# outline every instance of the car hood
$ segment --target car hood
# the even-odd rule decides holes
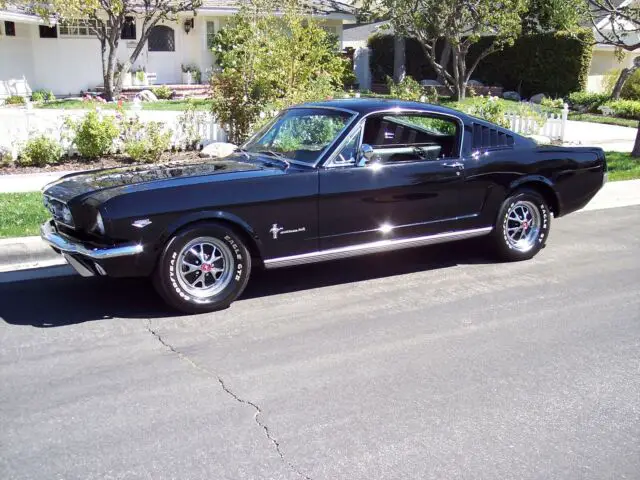
[[[117,188],[133,188],[147,184],[147,188],[152,188],[154,184],[162,182],[172,182],[211,175],[232,174],[240,172],[254,172],[259,173],[268,170],[281,170],[268,163],[250,160],[243,155],[236,155],[222,159],[204,159],[200,161],[186,162],[177,162],[158,165],[144,165],[87,171],[67,175],[48,185],[43,190],[44,194],[65,202],[77,197]]]

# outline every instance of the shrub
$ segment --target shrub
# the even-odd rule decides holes
[[[496,97],[487,97],[479,96],[463,102],[457,102],[453,107],[466,113],[475,116],[504,127],[508,127],[509,125],[505,117],[506,110],[503,103]]]
[[[124,133],[124,152],[135,161],[141,161],[147,163],[152,163],[158,161],[164,151],[168,150],[170,146],[171,130],[164,131],[164,125],[160,122],[152,122],[142,123],[136,118],[126,126]]]
[[[44,91],[40,90],[36,91],[34,91],[31,96],[31,101],[34,102],[44,102],[45,98]]]
[[[10,105],[21,105],[25,104],[25,98],[19,95],[10,95],[12,96],[8,96],[5,100],[5,104]]]
[[[158,99],[168,100],[172,98],[173,92],[168,86],[164,85],[160,86],[153,89],[153,93],[155,94]]]
[[[52,101],[56,98],[52,91],[50,90],[46,90],[40,89],[42,90],[37,90],[33,92],[32,91],[31,100],[34,102]]]
[[[66,124],[73,134],[73,143],[77,148],[80,155],[89,159],[95,159],[109,152],[113,145],[114,140],[120,135],[120,129],[115,117],[106,115],[102,117],[97,111],[93,110],[87,113],[82,119],[75,121],[68,118]]]
[[[616,101],[611,101],[606,103],[605,106],[611,108],[615,116],[625,118],[636,120],[640,120],[640,101],[630,100],[618,100]]]
[[[203,113],[197,111],[195,105],[192,101],[188,101],[186,109],[183,112],[178,118],[178,124],[183,136],[184,146],[187,148],[196,148],[202,139],[202,135],[200,133],[200,124],[204,121],[204,117]]]
[[[244,5],[212,39],[212,47],[220,73],[211,77],[212,95],[212,112],[219,123],[226,129],[229,142],[238,144],[243,142],[261,121],[261,116],[269,107],[286,106],[304,101],[325,99],[343,85],[347,60],[340,55],[335,37],[322,28],[317,22],[304,16],[294,4],[285,2],[280,15],[274,15],[270,8],[261,6],[256,16],[255,6]]]
[[[387,77],[387,84],[389,88],[391,96],[402,100],[419,101],[421,96],[423,95],[423,88],[416,80],[409,76],[405,76],[401,82],[395,83],[391,77]]]
[[[572,109],[586,112],[599,113],[598,108],[609,99],[609,95],[605,93],[577,92],[572,92],[568,98],[568,102]]]
[[[621,93],[621,98],[629,100],[640,100],[640,69],[638,69],[627,79],[623,86]]]
[[[17,163],[23,166],[34,166],[41,167],[47,165],[53,165],[59,163],[63,153],[61,145],[55,140],[44,135],[39,135],[29,139],[20,153]]]
[[[545,97],[541,100],[541,104],[543,107],[556,108],[563,108],[564,104],[564,100],[561,98],[553,99]]]

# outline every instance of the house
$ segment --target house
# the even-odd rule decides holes
[[[617,53],[615,47],[606,43],[605,39],[609,36],[612,29],[611,19],[604,15],[596,21],[596,26],[594,32],[596,43],[593,50],[592,60],[588,76],[587,90],[594,92],[603,92],[606,87],[603,82],[608,74],[613,70],[620,70],[632,66],[636,57],[640,57],[640,49],[636,49],[632,51],[625,51]],[[640,43],[640,34],[637,23],[632,25],[625,25],[625,22],[618,22],[616,28],[618,32],[626,30],[626,34],[622,35],[626,44],[633,45]],[[617,8],[626,7],[634,3],[640,4],[637,0],[610,0],[612,7]]]
[[[354,52],[353,55],[354,72],[360,89],[367,90],[371,89],[372,81],[370,62],[370,51],[368,47],[368,39],[373,35],[379,33],[390,34],[394,31],[388,27],[388,21],[381,21],[367,24],[360,24],[344,25],[343,29],[342,44],[343,48],[347,49],[351,48]]]
[[[28,94],[29,90],[48,89],[58,96],[76,95],[83,91],[102,85],[102,73],[100,43],[90,30],[89,20],[62,21],[49,26],[40,18],[21,8],[10,7],[0,11],[0,98],[9,94]],[[203,0],[195,15],[191,11],[179,14],[177,21],[163,23],[154,27],[147,42],[132,69],[143,68],[150,73],[155,73],[155,84],[180,84],[182,80],[182,65],[195,65],[200,71],[204,82],[213,65],[213,55],[209,49],[213,35],[223,27],[230,17],[237,12],[238,0]],[[342,41],[343,25],[356,22],[352,6],[333,0],[308,0],[314,16],[325,28],[338,36]],[[137,44],[137,33],[141,27],[141,19],[131,17],[121,32],[121,40],[117,54],[120,61],[128,57]]]

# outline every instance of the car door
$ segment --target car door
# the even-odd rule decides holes
[[[458,119],[433,115],[417,114],[413,116],[386,113],[372,116],[361,123],[343,143],[319,174],[319,237],[321,250],[351,246],[381,240],[417,237],[460,229],[466,216],[472,215],[460,194],[464,179],[464,164],[460,156],[462,124]],[[362,144],[372,145],[373,158],[365,164],[357,158]]]

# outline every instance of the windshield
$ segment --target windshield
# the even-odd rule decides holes
[[[331,144],[341,133],[353,116],[346,112],[317,108],[297,108],[284,111],[269,125],[257,134],[255,138],[244,146],[245,151],[265,154],[284,159],[302,162],[308,164],[315,164]]]

